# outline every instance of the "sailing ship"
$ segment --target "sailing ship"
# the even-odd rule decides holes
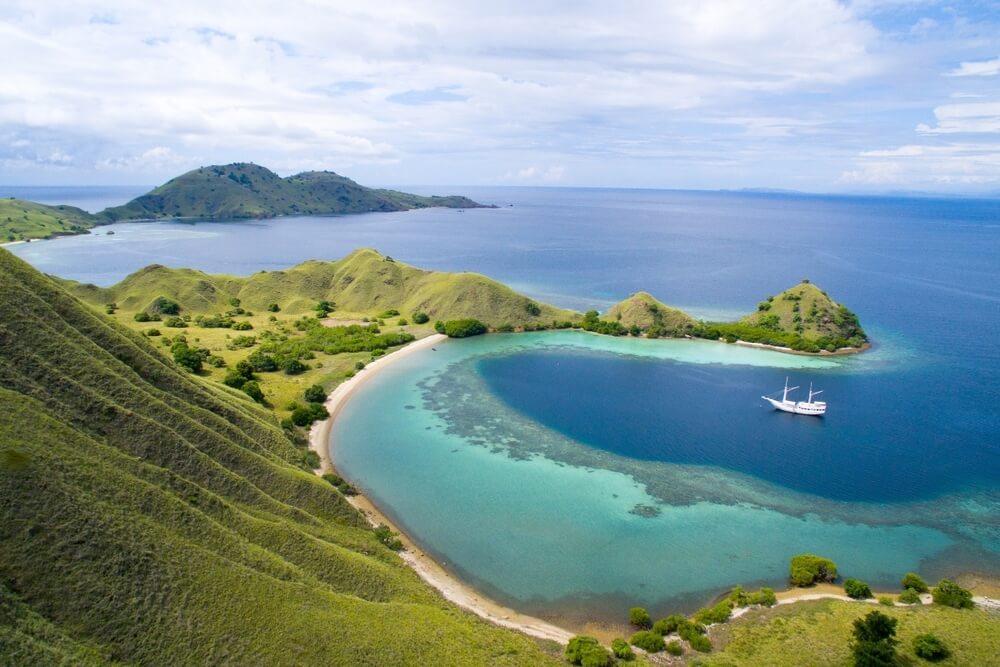
[[[817,416],[821,416],[825,414],[827,407],[826,402],[813,400],[814,397],[823,391],[814,391],[811,382],[810,384],[808,401],[793,401],[788,398],[789,392],[793,391],[799,388],[798,386],[792,387],[788,387],[788,379],[787,376],[782,397],[780,400],[765,395],[761,397],[767,401],[775,408],[779,410],[795,414]]]

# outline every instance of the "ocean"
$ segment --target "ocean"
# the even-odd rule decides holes
[[[661,613],[691,610],[733,584],[784,586],[789,556],[806,550],[833,557],[844,573],[889,588],[909,569],[932,578],[969,572],[1000,574],[1000,200],[557,188],[447,188],[499,208],[211,223],[122,223],[85,235],[9,247],[45,272],[106,286],[151,262],[235,274],[280,268],[308,259],[335,259],[363,245],[424,268],[485,273],[541,300],[565,307],[602,309],[640,289],[704,318],[734,319],[764,298],[808,278],[860,315],[875,348],[857,356],[817,359],[706,342],[609,339],[576,332],[500,335],[450,342],[399,362],[365,385],[333,426],[334,449],[340,469],[452,570],[516,609],[552,618],[619,620],[636,603]],[[773,412],[759,397],[781,389],[787,376],[798,385],[816,384],[831,407],[822,420]]]

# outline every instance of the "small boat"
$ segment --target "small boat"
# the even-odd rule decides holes
[[[799,388],[798,386],[794,387],[788,387],[788,380],[787,376],[782,398],[781,400],[767,396],[762,396],[763,399],[767,401],[775,408],[779,410],[795,414],[817,416],[821,416],[825,414],[827,406],[826,402],[813,400],[814,397],[823,391],[814,391],[811,384],[810,384],[808,401],[793,401],[788,398],[788,393]]]

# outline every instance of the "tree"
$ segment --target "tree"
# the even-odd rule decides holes
[[[972,595],[970,591],[947,579],[942,579],[934,589],[932,593],[934,603],[959,609],[970,609],[974,607],[972,599]]]
[[[918,593],[925,593],[929,592],[929,588],[925,581],[917,574],[913,572],[908,572],[903,577],[901,581],[901,585],[903,589],[912,589]]]
[[[570,663],[587,667],[610,667],[613,663],[613,659],[594,637],[579,635],[572,638],[566,647],[565,656]]]
[[[942,660],[950,655],[950,651],[941,639],[930,633],[917,635],[914,639],[913,647],[915,654],[919,657],[932,662],[936,662]]]
[[[147,309],[148,312],[163,315],[178,315],[180,311],[180,307],[178,303],[164,296],[160,296],[153,300]]]
[[[304,397],[307,402],[318,403],[323,403],[327,397],[326,391],[319,385],[312,385],[305,390]]]
[[[422,312],[417,312],[412,315],[412,319],[415,324],[424,324],[429,321],[429,317],[426,313]]]
[[[272,303],[267,306],[267,310],[272,313],[277,312],[281,310],[279,305],[276,303]]]
[[[793,557],[790,562],[790,582],[794,585],[802,587],[810,586],[820,582],[834,582],[837,577],[837,568],[833,560],[811,554],[800,554]]]
[[[478,320],[471,318],[445,321],[442,333],[452,338],[461,338],[479,335],[487,332],[487,326]]]
[[[629,618],[632,625],[638,628],[648,629],[652,627],[652,620],[647,610],[640,607],[635,607],[630,610]]]
[[[289,375],[295,375],[300,374],[308,369],[302,362],[295,358],[290,358],[282,366],[282,370]]]
[[[634,659],[634,653],[632,650],[630,645],[622,638],[616,638],[611,642],[612,651],[617,658],[628,661]]]
[[[896,665],[897,657],[895,648],[899,641],[895,638],[897,620],[877,611],[872,611],[864,617],[854,621],[854,643],[852,647],[855,667],[891,667]]]
[[[849,577],[844,583],[844,589],[847,595],[854,599],[867,599],[872,597],[872,593],[869,586],[863,582]]]
[[[253,399],[255,402],[263,404],[264,402],[264,395],[259,385],[256,381],[247,381],[241,386],[241,390]]]
[[[203,358],[201,354],[196,350],[189,347],[186,343],[178,342],[172,346],[173,357],[176,363],[194,373],[198,373],[202,370]]]
[[[905,604],[921,604],[920,594],[913,588],[906,588],[898,597],[898,601]]]
[[[662,636],[647,630],[643,630],[634,633],[630,639],[631,644],[651,653],[655,653],[665,650],[665,642]]]

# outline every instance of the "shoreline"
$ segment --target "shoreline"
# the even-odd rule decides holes
[[[355,496],[345,496],[346,500],[363,514],[372,526],[385,524],[398,534],[405,547],[398,555],[426,583],[436,590],[447,600],[461,608],[497,625],[519,631],[530,636],[566,644],[576,633],[531,616],[520,613],[488,598],[447,571],[420,548],[409,535],[402,531],[366,497],[360,493]],[[325,402],[330,418],[314,424],[309,433],[309,447],[319,455],[322,465],[314,471],[318,476],[335,470],[329,452],[329,445],[333,422],[350,397],[372,377],[393,362],[446,340],[447,335],[433,334],[409,344],[372,362],[356,375],[337,386]]]

